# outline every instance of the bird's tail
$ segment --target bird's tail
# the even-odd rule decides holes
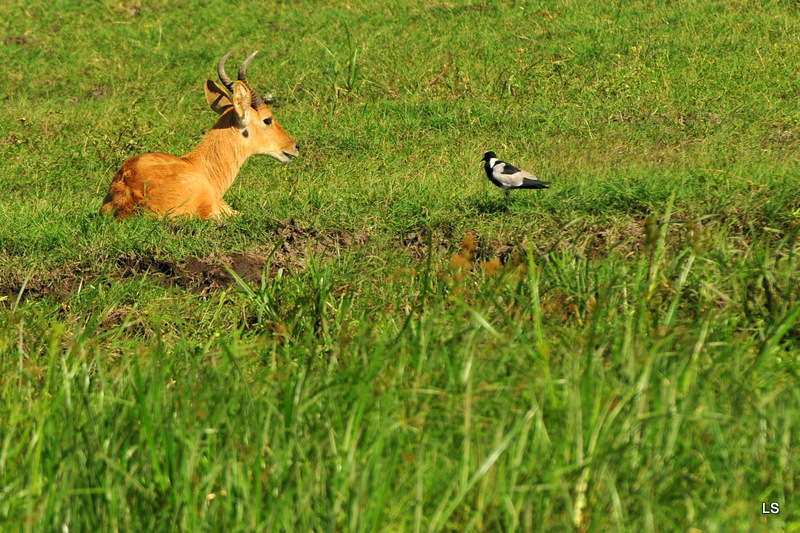
[[[533,189],[545,189],[549,188],[549,182],[541,181],[537,179],[523,178],[523,182],[520,188]]]

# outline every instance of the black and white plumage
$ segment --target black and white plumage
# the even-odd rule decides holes
[[[526,171],[520,169],[510,164],[499,160],[494,151],[486,151],[482,159],[485,163],[485,170],[488,177],[491,182],[504,190],[506,197],[506,205],[510,204],[510,189],[544,189],[549,188],[549,182],[540,181],[532,174]]]

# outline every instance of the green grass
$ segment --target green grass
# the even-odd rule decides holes
[[[800,283],[797,265],[800,191],[800,5],[795,1],[565,2],[303,2],[260,4],[233,2],[10,2],[0,5],[1,92],[0,131],[0,529],[7,531],[800,531],[796,505],[800,403]],[[259,91],[277,95],[276,118],[300,142],[301,157],[287,166],[256,157],[245,165],[225,199],[242,215],[219,222],[141,218],[119,223],[96,215],[111,178],[125,159],[150,150],[186,154],[215,122],[201,91],[223,53],[236,45],[236,60],[259,48],[248,77]],[[501,192],[486,180],[479,157],[488,149],[553,183],[548,191],[516,191],[509,215]],[[761,515],[762,503],[779,502],[780,515]]]

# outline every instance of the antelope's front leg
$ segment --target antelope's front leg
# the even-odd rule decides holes
[[[229,206],[224,200],[220,200],[219,207],[219,217],[234,216],[241,214]]]

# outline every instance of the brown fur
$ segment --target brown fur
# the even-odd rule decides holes
[[[271,111],[265,103],[256,109],[251,107],[251,95],[246,85],[238,80],[233,87],[233,102],[221,87],[209,80],[205,87],[208,104],[221,117],[194,150],[182,157],[164,153],[149,153],[127,160],[115,175],[100,211],[101,214],[112,214],[121,219],[143,212],[172,216],[185,215],[207,218],[235,213],[221,198],[232,184],[241,166],[249,156],[259,154],[269,155],[285,163],[298,155],[298,145],[274,119]],[[271,118],[272,122],[268,126],[263,120]]]

